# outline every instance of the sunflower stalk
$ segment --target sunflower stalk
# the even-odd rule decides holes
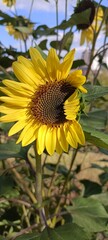
[[[91,51],[90,62],[88,66],[87,72],[86,75],[86,79],[88,77],[91,67],[92,64],[94,59],[94,53],[97,40],[97,39],[102,27],[105,20],[106,19],[107,11],[106,12],[104,15],[99,28],[97,32],[96,31],[97,25],[97,21],[96,19],[96,23],[94,31],[94,35],[92,47]],[[99,8],[101,1],[100,2],[98,6],[98,8]]]
[[[35,150],[36,160],[36,198],[39,209],[40,221],[41,221],[42,229],[46,226],[46,220],[44,208],[42,206],[42,169],[41,160],[41,156],[40,154],[39,156]]]
[[[57,172],[60,161],[62,157],[62,154],[61,154],[58,159],[56,166],[51,179],[50,185],[48,191],[48,195],[50,198],[52,186],[54,182],[55,177]]]
[[[79,149],[78,148],[74,150],[73,149],[73,154],[69,169],[67,176],[62,188],[61,195],[62,196],[65,191],[66,188],[69,180],[73,165],[76,158],[76,156],[78,152]],[[53,219],[52,220],[51,228],[52,226],[54,228],[56,223],[57,217],[58,214],[61,206],[61,197],[60,200],[59,200],[56,208],[55,211],[54,215],[55,215]]]

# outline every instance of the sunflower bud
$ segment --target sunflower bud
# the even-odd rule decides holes
[[[95,8],[94,3],[90,0],[81,0],[83,1],[79,2],[75,8],[74,13],[80,13],[86,10],[90,9],[91,10],[90,14],[89,21],[88,23],[80,24],[77,25],[77,28],[80,30],[84,30],[88,28],[92,23],[94,19],[95,13]]]

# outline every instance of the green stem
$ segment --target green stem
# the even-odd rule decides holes
[[[68,0],[65,0],[65,22],[67,19],[67,10]],[[63,37],[65,34],[65,30],[64,28]]]
[[[67,176],[62,189],[61,196],[64,192],[70,177],[71,172],[75,159],[78,152],[78,149],[74,149],[73,152],[73,154],[70,166]]]
[[[0,69],[8,78],[12,80],[13,78],[6,70],[5,68],[0,65]]]
[[[60,155],[57,162],[56,166],[51,179],[50,185],[48,191],[48,196],[50,197],[52,185],[53,185],[54,181],[58,168],[60,161],[62,157],[62,155]]]
[[[35,150],[36,156],[36,198],[39,209],[40,223],[41,221],[41,223],[43,229],[47,224],[45,214],[44,208],[42,206],[42,167],[41,160],[41,156],[36,153],[36,152]]]
[[[104,21],[105,21],[106,17],[106,13],[105,13],[100,25],[100,26],[97,32],[96,33],[97,23],[97,19],[96,22],[95,29],[93,29],[94,33],[94,37],[91,51],[90,62],[87,70],[86,77],[87,78],[89,74],[91,68],[92,62],[93,64],[94,55],[95,47],[97,39],[98,36],[100,32]],[[98,13],[98,9],[102,0],[100,0],[99,4],[98,5],[97,11]]]
[[[30,19],[32,10],[34,2],[34,0],[32,0],[30,8],[29,17],[29,21]]]
[[[74,149],[76,150],[73,150],[73,154],[70,166],[67,176],[65,181],[61,192],[61,197],[62,195],[64,192],[66,187],[69,180],[70,175],[75,159],[78,152],[78,149]],[[52,218],[52,222],[51,227],[54,227],[56,223],[57,216],[60,208],[61,202],[61,198],[60,199],[57,206],[55,211],[54,214],[55,215],[53,219]]]
[[[57,38],[56,51],[58,48],[58,0],[55,0],[56,6],[56,20],[57,32]]]

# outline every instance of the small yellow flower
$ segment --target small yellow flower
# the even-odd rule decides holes
[[[81,126],[78,121],[78,114],[80,110],[80,106],[79,91],[86,93],[86,89],[82,85],[85,83],[86,79],[82,74],[82,70],[77,70],[70,72],[71,67],[73,62],[75,50],[70,51],[64,58],[63,62],[61,64],[55,50],[51,48],[45,61],[38,50],[34,48],[30,48],[31,61],[27,59],[22,56],[18,57],[18,61],[13,63],[13,69],[16,76],[20,82],[9,80],[3,80],[3,84],[6,86],[0,88],[3,93],[8,96],[1,96],[0,100],[4,102],[0,107],[0,112],[5,113],[0,119],[1,122],[16,122],[12,127],[9,132],[9,136],[21,131],[20,135],[18,139],[17,143],[22,142],[22,146],[26,146],[36,140],[36,147],[38,154],[42,154],[45,148],[51,156],[55,151],[60,154],[63,151],[68,152],[68,145],[70,144],[73,148],[77,148],[78,144],[84,145],[85,139],[83,131]]]
[[[92,42],[94,37],[94,32],[97,32],[99,28],[100,24],[101,20],[102,22],[103,15],[103,11],[101,7],[99,7],[96,12],[93,23],[86,29],[84,30],[82,30],[81,34],[80,45],[83,45],[87,40],[87,44],[89,42]]]
[[[10,7],[16,4],[16,0],[2,0],[4,4],[8,6],[9,7]]]
[[[9,35],[15,36],[13,37],[16,39],[24,40],[27,39],[29,35],[33,32],[33,24],[29,22],[26,18],[23,18],[19,16],[19,18],[18,16],[15,20],[15,22],[13,26],[11,23],[8,23],[7,27],[6,25],[6,30],[8,31]],[[23,31],[19,31],[21,30],[20,29],[22,30],[23,27]],[[20,27],[18,30],[17,27]]]

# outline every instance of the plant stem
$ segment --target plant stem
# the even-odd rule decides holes
[[[34,0],[32,0],[30,8],[29,17],[29,21],[30,19],[33,6]]]
[[[69,180],[70,175],[73,165],[74,162],[78,151],[78,149],[74,149],[73,152],[73,154],[70,166],[67,176],[62,189],[61,196],[64,192],[66,187]]]
[[[78,153],[78,149],[75,149],[73,152],[73,154],[70,166],[67,176],[65,181],[61,192],[61,197],[62,195],[64,192],[66,187],[69,180],[70,175],[73,165],[74,162],[77,154]],[[52,222],[51,227],[54,227],[56,223],[57,216],[56,216],[58,213],[60,208],[61,202],[61,198],[60,199],[57,206],[55,211],[54,214],[55,215],[53,219],[52,218]]]
[[[100,32],[103,25],[103,21],[104,22],[106,18],[107,12],[105,12],[104,16],[98,29],[98,31],[96,31],[97,27],[97,17],[96,15],[96,20],[95,29],[93,29],[94,35],[92,47],[91,51],[90,62],[88,66],[87,72],[86,75],[86,79],[88,76],[91,68],[92,62],[93,64],[94,55],[95,47],[97,39],[98,36]],[[100,1],[97,8],[97,12],[98,14],[98,9],[100,5],[102,0],[100,0]]]
[[[36,158],[36,198],[39,209],[40,221],[43,229],[46,225],[46,220],[44,208],[42,206],[42,169],[41,160],[41,156],[37,154],[36,150],[35,152]]]
[[[58,0],[55,0],[56,6],[56,19],[57,33],[57,37],[56,42],[57,40],[56,47],[56,51],[58,48]]]
[[[50,197],[52,185],[54,182],[55,176],[57,172],[60,161],[62,157],[62,155],[60,155],[57,162],[56,166],[51,179],[50,185],[48,191],[48,196]]]

